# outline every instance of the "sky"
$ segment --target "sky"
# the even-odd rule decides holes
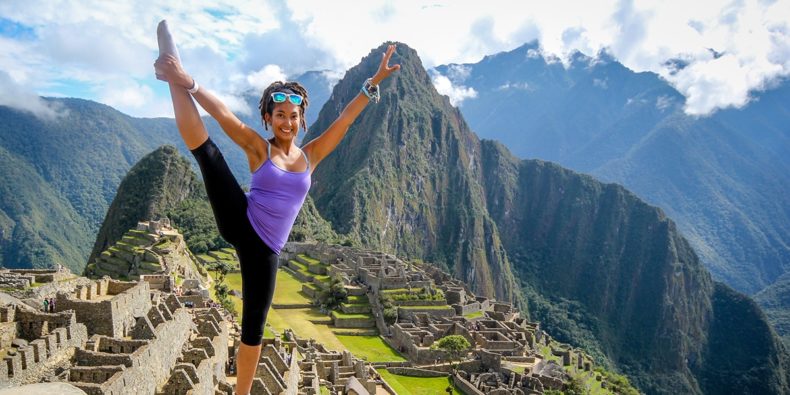
[[[260,90],[272,81],[312,70],[323,70],[330,81],[335,81],[379,44],[389,40],[402,42],[417,50],[426,68],[451,63],[474,63],[491,54],[512,49],[537,39],[543,55],[563,60],[576,50],[591,56],[606,51],[633,71],[651,71],[660,75],[686,97],[685,112],[703,117],[725,107],[742,107],[790,73],[790,0],[753,0],[733,1],[683,0],[491,1],[345,1],[341,0],[261,1],[222,0],[206,1],[0,0],[0,104],[31,112],[41,117],[56,118],[61,111],[39,96],[84,98],[107,104],[127,114],[140,117],[173,116],[167,85],[155,79],[152,65],[157,56],[156,25],[166,18],[176,41],[186,70],[237,112],[251,113],[240,94],[251,89]],[[434,73],[434,85],[458,106],[475,97],[475,91]]]

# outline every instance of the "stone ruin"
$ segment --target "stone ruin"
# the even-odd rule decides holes
[[[592,358],[582,351],[554,341],[539,325],[520,317],[520,313],[510,304],[473,294],[466,285],[436,267],[404,262],[391,255],[347,247],[302,243],[289,243],[284,250],[283,259],[292,259],[300,254],[308,253],[319,260],[332,263],[328,275],[344,280],[348,288],[359,287],[366,289],[371,302],[380,312],[379,295],[397,289],[407,289],[412,293],[422,289],[440,289],[444,295],[444,300],[412,300],[398,303],[397,322],[388,326],[377,314],[377,326],[385,341],[414,364],[440,371],[446,370],[450,355],[443,350],[430,348],[434,343],[445,336],[461,335],[471,344],[471,358],[461,363],[452,377],[457,386],[469,394],[522,394],[541,393],[549,389],[561,389],[570,376],[568,372],[591,372],[593,365]],[[441,309],[442,305],[447,305],[450,309]]]
[[[225,315],[215,308],[189,308],[172,292],[163,291],[169,282],[152,276],[152,284],[146,281],[126,282],[104,278],[76,288],[73,293],[61,292],[57,294],[54,313],[39,312],[23,303],[8,304],[0,308],[0,354],[4,356],[0,369],[0,388],[47,381],[67,382],[88,394],[123,394],[134,393],[165,394],[181,393],[204,394],[232,394],[232,388],[225,376],[229,350],[230,325]]]
[[[196,259],[187,247],[183,237],[176,229],[172,228],[168,218],[163,218],[158,221],[147,221],[139,222],[136,228],[125,233],[121,239],[101,253],[93,262],[89,263],[85,270],[87,277],[98,278],[106,275],[115,278],[138,280],[143,275],[177,275],[182,278],[193,279],[200,279],[203,275],[195,264]]]
[[[208,296],[200,281],[185,280],[176,288],[173,273],[140,274],[137,281],[118,281],[106,277],[92,281],[46,272],[6,272],[8,278],[17,276],[19,287],[63,281],[63,289],[46,291],[55,297],[54,313],[37,311],[38,301],[26,300],[0,306],[0,388],[48,381],[69,383],[88,394],[150,393],[155,394],[233,394],[233,386],[227,381],[239,343],[238,328],[224,310],[205,306]],[[303,262],[312,273],[341,279],[354,295],[367,295],[383,340],[410,360],[399,367],[389,366],[390,372],[426,376],[449,376],[465,394],[531,394],[562,388],[570,372],[592,371],[592,359],[581,351],[553,341],[538,325],[521,317],[511,305],[473,294],[466,286],[433,266],[406,262],[388,254],[336,246],[288,244],[281,256],[285,261],[305,252],[328,265]],[[319,394],[322,386],[335,393],[375,393],[383,389],[395,393],[372,366],[345,352],[330,351],[311,339],[300,339],[288,329],[283,336],[264,340],[252,394]],[[449,335],[461,335],[473,346],[454,371],[445,351],[430,348],[437,340]],[[393,301],[398,311],[395,324],[384,323],[379,302],[381,295],[391,293],[440,295],[431,299],[407,298]],[[145,232],[167,232],[166,223],[147,223]]]

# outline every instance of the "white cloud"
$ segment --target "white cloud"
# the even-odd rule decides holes
[[[477,92],[473,88],[460,85],[456,86],[452,83],[448,77],[437,73],[433,73],[432,80],[435,88],[440,94],[448,96],[451,104],[454,106],[460,106],[462,101],[468,98],[474,98],[477,96]]]
[[[593,81],[593,86],[606,90],[608,87],[608,83],[606,79],[602,79],[594,78]]]
[[[28,90],[18,84],[4,71],[0,70],[0,105],[7,106],[15,109],[32,113],[35,116],[44,120],[53,120],[64,114],[61,109],[42,99],[34,92]]]
[[[386,40],[400,41],[417,50],[427,69],[440,64],[478,62],[483,56],[511,49],[537,38],[541,48],[528,52],[528,57],[543,54],[547,61],[567,63],[569,55],[577,50],[589,55],[606,50],[632,70],[658,72],[687,97],[686,112],[702,115],[723,107],[744,105],[758,91],[780,76],[790,76],[790,0],[760,1],[619,0],[542,2],[502,1],[495,7],[481,7],[477,1],[394,2],[390,1],[365,2],[309,0],[261,3],[256,1],[232,0],[110,2],[97,0],[65,2],[31,0],[22,2],[0,2],[0,16],[31,28],[33,38],[0,37],[0,70],[5,70],[14,80],[39,92],[52,92],[58,80],[82,81],[94,89],[122,79],[127,86],[146,78],[153,79],[151,65],[156,55],[155,25],[161,18],[167,18],[188,70],[206,86],[233,97],[261,82],[254,78],[268,65],[277,66],[285,75],[296,75],[307,70],[329,69],[340,74]],[[450,91],[461,101],[473,94],[459,85],[467,77],[448,73]],[[689,65],[674,73],[667,60],[684,59]],[[711,49],[722,55],[714,58]]]
[[[133,114],[140,117],[174,117],[172,102],[169,97],[162,97],[156,96],[153,90],[150,86],[142,84],[130,79],[122,78],[117,80],[109,80],[95,88],[98,101],[111,106],[120,111],[127,114]]]
[[[664,95],[660,96],[656,99],[656,108],[662,111],[672,106],[674,103],[673,99],[671,97]]]
[[[500,90],[519,89],[517,90],[529,90],[530,88],[529,84],[526,82],[509,82],[509,81],[504,84],[499,86],[497,89]]]
[[[448,65],[447,76],[452,81],[457,84],[464,82],[469,76],[471,72],[471,67],[463,65],[457,64]]]
[[[285,74],[279,66],[270,64],[263,67],[259,70],[248,75],[247,75],[246,79],[249,84],[258,91],[262,91],[273,82],[278,81],[284,81],[287,79]]]

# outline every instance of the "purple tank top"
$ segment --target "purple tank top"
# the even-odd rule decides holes
[[[302,152],[307,163],[307,169],[303,172],[292,172],[277,167],[271,160],[271,147],[267,140],[268,159],[252,174],[250,191],[247,195],[248,204],[247,215],[252,226],[261,239],[278,255],[287,240],[293,225],[311,185],[310,164],[306,154]]]

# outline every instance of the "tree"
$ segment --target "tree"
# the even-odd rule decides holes
[[[340,304],[347,302],[348,293],[343,282],[337,278],[333,278],[328,287],[319,294],[319,301],[322,307],[328,310],[333,310],[340,306]]]
[[[460,335],[451,335],[443,337],[431,345],[431,349],[437,349],[445,351],[451,356],[451,360],[462,359],[471,346],[468,340],[464,337]]]

